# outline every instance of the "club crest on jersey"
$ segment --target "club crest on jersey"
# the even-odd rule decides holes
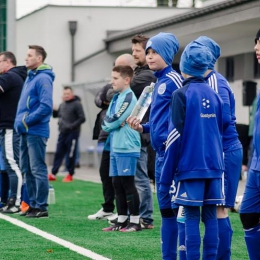
[[[208,109],[206,108],[210,108],[210,101],[207,99],[203,98],[202,100],[202,104],[203,108]]]
[[[166,85],[167,84],[163,83],[158,87],[158,94],[162,95],[162,93],[163,95],[166,89]]]

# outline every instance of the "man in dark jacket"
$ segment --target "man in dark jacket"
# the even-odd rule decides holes
[[[113,219],[117,217],[117,215],[113,213],[115,206],[114,202],[115,196],[114,188],[112,183],[112,179],[109,175],[110,159],[110,150],[109,133],[104,131],[101,127],[101,125],[105,116],[110,102],[115,92],[114,91],[111,84],[107,84],[96,94],[95,99],[95,103],[97,107],[101,108],[101,110],[97,116],[93,133],[93,140],[97,139],[98,151],[100,153],[102,153],[99,171],[102,184],[102,188],[104,201],[102,204],[102,208],[94,214],[88,215],[88,220],[100,220]]]
[[[153,199],[151,190],[150,185],[150,179],[148,175],[148,167],[147,162],[153,158],[147,152],[147,148],[150,144],[150,134],[141,134],[141,152],[140,157],[138,160],[136,173],[135,177],[135,181],[136,187],[138,191],[140,200],[140,219],[141,225],[143,229],[153,229],[153,221],[152,217],[153,211]],[[132,56],[134,57],[135,63],[137,66],[134,71],[134,76],[130,86],[133,91],[138,99],[142,92],[145,87],[151,84],[151,82],[156,82],[156,78],[153,73],[149,68],[146,62],[146,55],[145,50],[146,44],[149,38],[143,35],[135,35],[132,39]],[[148,122],[149,120],[150,108],[143,118],[142,123]]]
[[[0,53],[0,129],[0,137],[5,166],[8,175],[8,179],[2,178],[3,185],[7,191],[8,189],[8,180],[9,178],[9,188],[10,192],[8,201],[6,206],[1,209],[1,212],[11,214],[16,213],[20,211],[21,192],[22,182],[22,175],[19,166],[19,151],[20,137],[14,129],[14,124],[17,108],[23,85],[27,75],[27,70],[25,66],[16,66],[16,59],[13,53],[7,51]]]
[[[142,92],[145,87],[156,81],[156,78],[153,73],[149,68],[146,62],[146,58],[145,49],[148,38],[143,35],[137,35],[132,38],[132,55],[128,54],[123,54],[118,57],[115,62],[115,65],[126,65],[131,66],[134,70],[134,76],[131,82],[130,86],[138,100]],[[140,202],[140,221],[142,229],[153,229],[153,221],[152,217],[153,209],[153,201],[152,192],[150,186],[150,179],[148,173],[147,162],[149,159],[147,152],[147,147],[150,143],[150,133],[146,134],[141,134],[141,149],[140,158],[138,158],[135,179],[135,184],[139,194]],[[150,113],[149,108],[142,121],[144,123],[149,121],[149,115]]]
[[[78,141],[80,130],[80,125],[85,122],[85,117],[82,105],[81,103],[74,95],[71,87],[66,86],[63,90],[63,98],[64,102],[59,107],[58,111],[53,111],[53,117],[59,117],[59,129],[60,133],[58,139],[57,147],[56,149],[52,171],[48,176],[50,181],[56,181],[56,176],[63,160],[64,156],[69,152],[69,162],[67,166],[69,174],[63,179],[63,182],[70,182],[73,180],[73,176],[75,167],[76,145]]]

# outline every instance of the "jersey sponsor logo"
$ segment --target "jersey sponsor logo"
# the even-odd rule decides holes
[[[211,118],[215,118],[216,116],[217,115],[213,113],[211,114],[205,114],[201,113],[200,116],[202,118],[209,118],[207,119]]]
[[[158,94],[162,95],[162,93],[163,95],[166,89],[166,85],[167,84],[163,83],[158,87]]]
[[[203,108],[208,109],[206,108],[210,108],[210,101],[207,99],[203,98],[202,100],[202,104]]]
[[[186,192],[185,192],[179,196],[187,198],[188,197]]]
[[[124,102],[118,112],[116,113],[117,117],[120,117],[124,112],[127,108],[129,104],[129,102]]]
[[[205,98],[203,98],[202,101],[202,107],[205,109],[209,109],[210,107],[210,100],[209,100]],[[209,114],[211,113],[207,113],[203,114],[205,113],[200,113],[200,117],[203,118],[209,118],[207,119],[211,118],[215,118],[216,116],[216,114],[214,113]]]

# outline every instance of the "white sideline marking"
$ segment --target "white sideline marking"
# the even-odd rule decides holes
[[[0,213],[0,219],[6,220],[7,221],[19,227],[21,227],[29,231],[30,232],[52,241],[69,249],[77,253],[90,258],[94,260],[109,260],[111,259],[102,256],[89,250],[62,239],[39,229],[29,225],[19,220],[10,217]]]

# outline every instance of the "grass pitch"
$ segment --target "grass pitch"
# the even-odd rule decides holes
[[[154,198],[154,219],[155,228],[152,230],[144,230],[141,232],[132,233],[110,232],[103,232],[101,229],[107,226],[107,221],[102,220],[96,221],[91,221],[87,219],[87,215],[92,214],[101,208],[102,198],[101,184],[94,183],[76,180],[71,183],[62,183],[60,178],[55,182],[53,182],[56,198],[56,204],[49,206],[49,213],[50,217],[46,219],[29,219],[15,215],[10,216],[72,243],[95,252],[96,253],[113,260],[157,260],[161,259],[160,246],[160,216],[156,196]],[[55,243],[29,232],[6,221],[0,219],[1,232],[0,247],[1,248],[0,259],[5,260],[41,259],[46,260],[52,259],[73,260],[90,259]],[[248,259],[243,235],[243,230],[239,219],[239,215],[235,213],[229,213],[234,231],[232,247],[232,260],[244,260]]]

